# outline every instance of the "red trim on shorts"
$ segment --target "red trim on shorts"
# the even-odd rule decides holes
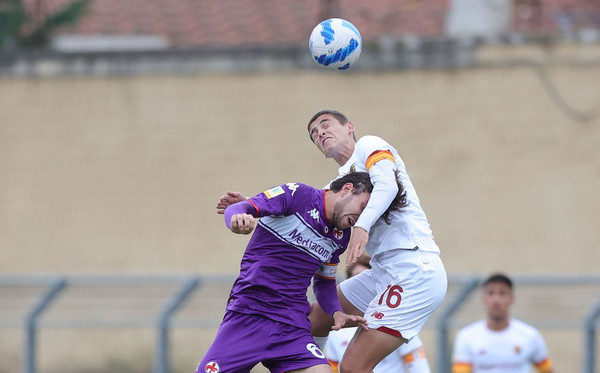
[[[393,329],[383,326],[376,329],[387,334],[391,335],[395,337],[404,338],[401,333]]]

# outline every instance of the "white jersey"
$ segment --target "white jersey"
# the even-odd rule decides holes
[[[379,137],[375,136],[364,136],[358,140],[353,153],[349,159],[339,170],[340,176],[352,171],[369,172],[375,188],[372,193],[368,204],[355,225],[365,229],[370,233],[369,240],[365,250],[372,258],[382,252],[392,249],[413,249],[417,248],[422,251],[440,253],[440,249],[435,242],[430,227],[415,190],[407,173],[404,163],[395,148]],[[399,173],[399,177],[405,188],[409,205],[400,212],[391,212],[391,225],[387,225],[385,221],[379,218],[389,205],[389,203],[377,203],[381,198],[378,189],[377,181],[380,176],[376,163],[385,159],[392,160]]]
[[[422,349],[423,344],[420,338],[416,336],[407,343],[402,345],[396,350],[381,361],[373,370],[374,373],[423,373],[430,372],[428,365],[425,360],[424,368],[416,369],[417,366],[421,367],[422,365],[418,364],[418,360],[425,359],[424,353]],[[337,372],[337,367],[342,358],[348,344],[354,335],[356,328],[345,328],[338,331],[330,332],[325,349],[325,355],[331,364],[334,372]],[[415,366],[414,370],[411,366]]]
[[[546,372],[551,370],[552,363],[548,357],[548,352],[542,335],[533,327],[519,320],[511,319],[507,328],[500,331],[495,331],[488,328],[485,320],[473,323],[460,330],[456,336],[453,355],[453,373],[459,373],[529,373],[533,364],[540,372]]]

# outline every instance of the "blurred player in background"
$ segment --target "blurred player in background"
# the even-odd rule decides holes
[[[527,373],[531,371],[531,365],[535,366],[540,373],[552,373],[553,369],[543,337],[535,328],[521,321],[511,318],[509,314],[510,308],[514,301],[513,284],[509,278],[502,274],[492,274],[483,284],[483,290],[482,301],[486,310],[487,318],[469,325],[459,331],[455,340],[453,356],[453,373]]]
[[[416,336],[406,344],[404,344],[381,361],[373,370],[376,373],[431,373],[428,361],[422,348],[423,344],[419,336]],[[342,358],[347,346],[351,340],[355,332],[356,328],[344,328],[340,330],[331,332],[329,335],[324,352],[332,367],[333,373],[339,373],[338,366]],[[347,278],[352,277],[370,268],[368,256],[363,255],[358,258],[356,262],[347,267],[346,274]]]
[[[231,205],[224,211],[226,224],[234,233],[249,234],[256,228],[248,244],[242,259],[240,273],[232,288],[226,308],[226,313],[213,342],[198,366],[197,372],[249,372],[259,361],[272,372],[331,372],[330,366],[311,335],[308,317],[310,306],[306,297],[307,290],[314,276],[313,291],[318,302],[335,320],[334,329],[339,329],[349,321],[362,322],[364,318],[343,313],[336,292],[336,270],[340,255],[346,249],[350,236],[350,230],[365,207],[373,188],[368,173],[353,172],[333,182],[329,190],[317,189],[298,183],[288,183],[268,190],[245,201]],[[400,199],[391,209],[402,208],[404,201]],[[399,195],[403,195],[403,188],[399,185]],[[255,217],[261,218],[256,226]]]

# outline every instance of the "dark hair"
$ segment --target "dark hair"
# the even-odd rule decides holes
[[[390,225],[391,221],[389,217],[392,211],[400,211],[408,206],[407,194],[404,186],[399,177],[399,171],[395,169],[395,174],[398,187],[398,191],[396,195],[388,208],[384,213],[382,217],[387,224]]]
[[[513,285],[513,283],[511,279],[505,275],[501,273],[496,273],[491,275],[483,282],[482,287],[484,287],[489,284],[494,283],[501,283],[507,285],[512,291]]]
[[[364,192],[371,193],[373,188],[368,172],[351,172],[335,180],[330,183],[330,190],[334,192],[339,192],[346,183],[351,183],[353,186],[353,194],[360,194]]]
[[[345,183],[352,183],[354,188],[353,194],[359,194],[365,192],[372,193],[373,187],[368,172],[351,172],[335,180],[330,183],[330,189],[334,192],[339,192]],[[398,187],[398,191],[396,195],[387,210],[381,216],[388,225],[391,225],[390,214],[394,211],[399,211],[408,206],[408,203],[406,191],[398,176],[399,173],[396,169],[396,179]]]
[[[341,125],[345,125],[349,121],[348,117],[344,114],[338,111],[329,109],[325,109],[327,110],[322,110],[313,115],[311,119],[309,121],[307,125],[307,129],[309,133],[309,138],[310,136],[310,125],[320,116],[326,114],[332,115],[336,120],[338,120]],[[354,133],[353,134],[354,139],[356,142],[356,137]]]

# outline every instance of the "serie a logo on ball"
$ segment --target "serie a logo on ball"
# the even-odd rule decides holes
[[[319,23],[312,31],[309,41],[309,50],[314,60],[320,65],[333,70],[345,70],[351,67],[358,59],[362,50],[362,41],[361,36],[358,30],[353,24],[346,20],[338,18],[332,18]]]

